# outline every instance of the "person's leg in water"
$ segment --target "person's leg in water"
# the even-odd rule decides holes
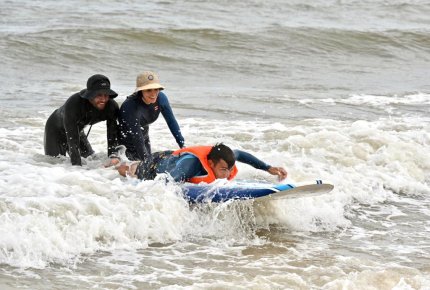
[[[44,139],[44,149],[45,155],[52,156],[56,157],[60,155],[66,156],[67,150],[68,150],[67,139],[65,134],[58,125],[58,115],[55,111],[48,119],[45,126]]]
[[[129,164],[122,164],[117,167],[119,174],[123,176],[127,176],[136,177],[142,180],[153,180],[156,176],[157,172],[157,168],[160,162],[165,159],[170,157],[173,151],[169,150],[167,151],[162,151],[153,153],[151,160],[147,161],[139,161],[133,162]]]

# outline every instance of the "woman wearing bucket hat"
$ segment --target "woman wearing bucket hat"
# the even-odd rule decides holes
[[[108,155],[113,154],[118,144],[118,127],[117,120],[119,108],[118,104],[113,100],[118,94],[110,89],[110,80],[104,75],[97,74],[90,77],[87,82],[87,88],[82,90],[68,98],[64,105],[54,111],[48,119],[45,126],[44,143],[45,155],[54,156],[69,154],[72,165],[81,165],[81,156],[85,158],[94,153],[94,152],[87,138],[91,127],[86,135],[83,130],[86,125],[91,125],[106,120],[107,130]]]
[[[126,147],[126,155],[131,160],[151,161],[151,149],[149,137],[149,125],[158,119],[160,112],[163,116],[171,132],[180,148],[184,148],[184,139],[182,135],[178,124],[175,118],[167,97],[162,91],[164,88],[160,83],[158,76],[153,72],[147,71],[138,75],[136,81],[136,88],[134,93],[127,98],[121,106],[119,116],[120,136],[119,134],[120,143]]]

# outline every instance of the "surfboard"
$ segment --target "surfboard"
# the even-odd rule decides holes
[[[224,202],[230,200],[245,200],[254,199],[261,200],[270,199],[274,200],[281,199],[308,197],[316,196],[330,192],[335,187],[331,184],[325,183],[321,180],[315,180],[317,181],[297,184],[290,183],[282,184],[270,184],[250,182],[235,182],[224,185],[212,184],[199,184],[199,185],[187,183],[182,186],[182,190],[185,198],[192,203]]]

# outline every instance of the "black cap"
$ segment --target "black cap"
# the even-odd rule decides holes
[[[90,77],[87,82],[87,89],[86,89],[81,92],[81,97],[87,99],[91,99],[97,96],[98,94],[103,93],[107,94],[110,98],[114,98],[118,96],[118,94],[114,91],[110,89],[110,83],[109,79],[105,76],[100,74],[97,74]]]

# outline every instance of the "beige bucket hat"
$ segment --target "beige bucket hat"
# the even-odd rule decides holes
[[[152,89],[158,89],[163,90],[164,88],[160,83],[158,76],[153,72],[149,71],[145,71],[137,76],[136,83],[136,87],[135,91],[138,91]]]

